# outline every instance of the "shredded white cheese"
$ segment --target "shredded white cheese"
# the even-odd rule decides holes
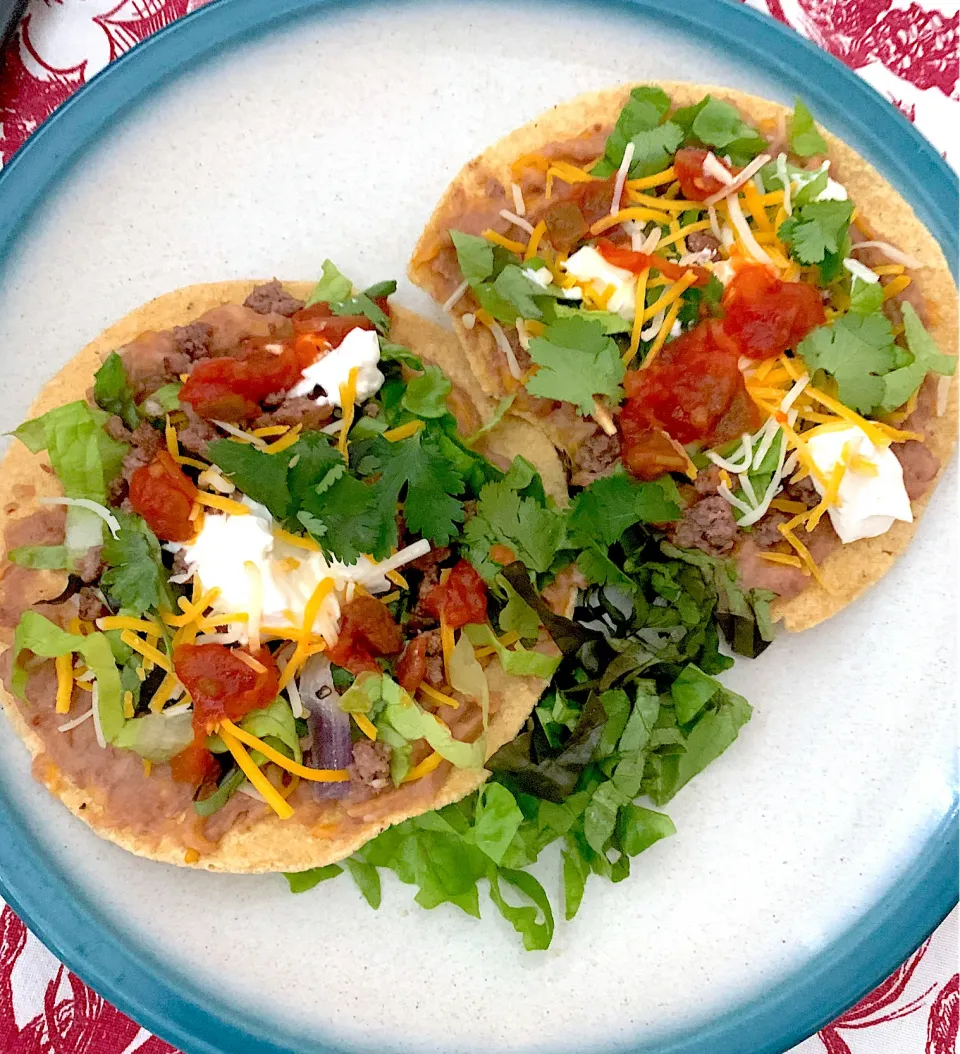
[[[39,504],[70,506],[83,508],[95,514],[104,521],[114,538],[118,536],[120,528],[120,523],[110,510],[101,504],[90,499],[61,497],[46,497],[39,499]]]
[[[859,261],[851,257],[846,257],[842,262],[844,267],[851,275],[869,284],[874,284],[879,282],[879,276],[871,269]]]
[[[442,305],[441,308],[444,312],[449,312],[453,307],[461,298],[469,287],[469,283],[464,279],[456,288],[453,292]]]
[[[708,152],[703,162],[702,169],[704,175],[712,177],[724,185],[729,186],[735,182],[735,177],[717,157],[712,152]]]
[[[525,204],[521,188],[516,182],[511,182],[511,190],[514,203],[514,210],[518,216],[525,216]]]
[[[622,160],[617,173],[611,204],[610,215],[616,215],[620,210],[620,204],[626,179],[632,162],[635,150],[635,143],[631,140],[625,148]]]
[[[514,378],[519,380],[523,377],[514,350],[500,325],[494,320],[489,324],[489,328],[498,346],[503,353],[507,361],[509,371]]]
[[[751,178],[766,164],[772,159],[768,154],[761,154],[752,161],[736,176],[732,182],[721,190],[706,199],[704,203],[708,206],[712,205],[725,198],[733,199],[736,195],[736,191]]]
[[[894,262],[910,268],[919,268],[923,266],[922,262],[913,256],[884,241],[871,240],[855,243],[851,248],[851,252],[872,248],[881,252]]]
[[[512,212],[506,209],[501,209],[499,215],[504,219],[520,228],[530,235],[534,234],[534,227],[526,220],[519,215]]]
[[[772,266],[773,262],[764,249],[760,246],[746,220],[736,195],[735,194],[728,198],[728,208],[731,221],[739,234],[747,250],[756,260]]]
[[[91,705],[91,708],[78,717],[57,727],[59,732],[67,732],[77,727],[84,722],[92,717],[95,710]]]

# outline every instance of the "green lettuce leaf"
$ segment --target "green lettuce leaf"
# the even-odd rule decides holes
[[[138,427],[140,420],[135,401],[129,383],[123,360],[117,352],[111,352],[95,374],[93,394],[96,402],[107,413],[119,416],[131,431]]]
[[[797,96],[793,115],[789,124],[789,137],[790,149],[792,153],[801,157],[809,157],[814,155],[827,153],[828,145],[817,129],[811,113],[802,101]]]
[[[113,742],[114,747],[130,750],[155,763],[166,762],[189,746],[193,740],[192,715],[189,711],[171,715],[152,713],[126,720]]]
[[[24,700],[28,672],[17,662],[21,653],[26,649],[39,657],[50,658],[73,653],[80,654],[89,668],[94,672],[98,693],[98,713],[101,729],[106,742],[111,743],[116,740],[124,724],[121,682],[119,673],[106,635],[97,631],[84,636],[67,633],[38,613],[28,610],[21,617],[15,632],[12,661],[13,667],[11,687],[17,697]]]
[[[519,643],[509,649],[501,645],[490,626],[477,624],[465,627],[464,635],[474,647],[489,646],[494,648],[504,672],[511,676],[533,676],[546,680],[550,680],[560,661],[560,656],[551,656],[535,650],[526,650]]]
[[[305,305],[310,306],[319,302],[332,303],[339,303],[349,297],[352,291],[352,283],[340,273],[336,266],[328,259],[322,264],[322,276],[306,300]]]

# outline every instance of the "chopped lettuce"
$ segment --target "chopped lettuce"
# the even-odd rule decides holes
[[[320,302],[329,303],[340,303],[351,295],[352,287],[350,280],[343,276],[336,266],[328,259],[322,264],[322,276],[305,302],[307,307]]]
[[[77,635],[66,632],[38,613],[28,610],[21,617],[15,632],[13,651],[13,673],[10,686],[20,699],[26,699],[27,670],[17,661],[24,650],[46,659],[78,652],[83,658],[85,663],[94,673],[98,691],[98,717],[105,742],[112,743],[118,738],[124,723],[120,674],[118,670],[106,635],[99,632]]]
[[[423,710],[399,685],[386,675],[383,675],[383,695],[387,702],[377,723],[378,731],[387,725],[408,744],[420,739],[425,739],[435,752],[458,768],[482,768],[484,757],[484,738],[468,743],[455,739],[446,725],[432,714]]]
[[[504,672],[512,676],[533,676],[546,680],[550,679],[560,663],[560,656],[548,655],[538,651],[525,649],[518,643],[511,649],[501,644],[488,624],[465,626],[463,641],[466,637],[473,646],[489,646],[495,649]]]
[[[23,424],[13,432],[34,454],[44,450],[48,452],[52,466],[68,497],[89,499],[102,504],[107,504],[109,483],[119,474],[127,446],[109,437],[102,427],[110,415],[80,400],[57,408]]]
[[[481,703],[483,729],[487,730],[489,711],[489,686],[484,671],[476,657],[473,644],[464,630],[451,653],[449,668],[450,685],[458,692]]]
[[[96,402],[106,413],[118,415],[127,427],[132,430],[138,427],[140,420],[135,401],[129,383],[123,360],[117,352],[112,352],[105,360],[95,375],[93,394]]]
[[[189,746],[193,740],[192,715],[189,711],[171,715],[152,713],[126,720],[113,742],[114,747],[131,750],[154,763],[166,762]]]

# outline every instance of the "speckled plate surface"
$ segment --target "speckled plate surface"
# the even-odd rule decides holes
[[[119,1006],[186,1051],[641,1051],[755,1054],[784,1050],[840,1011],[902,960],[948,910],[956,895],[955,695],[955,470],[951,470],[908,553],[879,586],[833,621],[738,664],[729,680],[756,708],[738,743],[670,805],[680,833],[635,861],[633,877],[618,886],[591,884],[577,920],[560,928],[548,954],[525,953],[501,919],[471,920],[451,908],[422,912],[407,888],[388,880],[382,910],[372,914],[349,884],[333,883],[294,899],[281,878],[212,876],[144,862],[96,839],[31,781],[23,746],[0,724],[0,876],[4,895],[59,956]],[[0,175],[0,304],[2,427],[13,428],[43,381],[107,324],[157,293],[192,282],[261,275],[311,277],[328,255],[361,284],[404,273],[407,256],[439,193],[464,160],[557,100],[623,80],[662,77],[728,84],[784,101],[801,91],[819,118],[882,169],[956,258],[956,181],[930,146],[849,71],[775,24],[727,2],[583,4],[493,3],[325,3],[307,0],[219,0],[134,49],[71,99]],[[403,281],[398,295],[413,308],[427,304]],[[540,877],[556,889],[557,867],[547,860]]]

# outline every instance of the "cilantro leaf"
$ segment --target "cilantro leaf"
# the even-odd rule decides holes
[[[381,362],[397,363],[413,370],[420,371],[424,369],[422,361],[408,348],[399,344],[392,343],[381,337],[379,339]]]
[[[851,202],[827,200],[820,202],[815,201],[805,205],[779,227],[778,236],[791,246],[791,255],[801,263],[812,264],[822,261],[826,252],[834,253],[838,251],[852,215],[853,207]]]
[[[602,395],[616,402],[623,395],[620,387],[625,371],[616,342],[604,333],[602,324],[577,317],[559,319],[547,328],[543,336],[530,341],[530,356],[540,368],[525,384],[533,395],[574,403],[583,414],[592,413],[595,396]]]
[[[322,265],[322,276],[306,300],[305,305],[310,306],[318,302],[333,303],[339,303],[351,295],[352,289],[352,284],[328,258]]]
[[[424,370],[422,375],[409,379],[401,403],[406,410],[422,418],[442,418],[447,412],[446,399],[452,390],[452,384],[440,368],[430,364]]]
[[[121,418],[126,426],[132,430],[138,427],[140,420],[136,405],[129,384],[123,360],[117,352],[111,352],[96,373],[93,392],[96,403],[104,410]]]
[[[811,371],[822,370],[832,375],[837,384],[838,396],[843,403],[860,413],[868,414],[883,401],[885,388],[884,375],[894,368],[896,357],[890,321],[880,312],[864,316],[849,314],[813,331],[799,345],[797,351]]]
[[[534,571],[545,572],[550,566],[557,550],[562,546],[565,536],[564,517],[555,510],[546,508],[532,497],[523,497],[506,482],[486,483],[481,489],[476,513],[465,525],[463,534],[465,542],[471,549],[471,557],[481,574],[491,579],[499,572],[499,568],[488,561],[489,550],[493,544],[502,544],[513,550],[516,557]]]
[[[556,319],[576,317],[589,322],[595,322],[601,325],[604,333],[610,335],[631,333],[632,322],[618,313],[600,310],[594,311],[563,304],[556,304],[553,308],[553,313]]]
[[[613,131],[606,141],[604,155],[591,170],[591,174],[600,178],[608,177],[617,171],[622,161],[626,145],[640,133],[651,130],[657,127],[669,108],[670,99],[660,87],[644,85],[634,88],[619,115]]]
[[[880,282],[866,282],[856,276],[852,283],[850,298],[850,311],[860,315],[868,315],[880,311],[883,301],[883,288]]]
[[[462,503],[455,496],[464,492],[463,477],[443,454],[434,439],[417,434],[400,442],[382,444],[389,448],[383,467],[380,488],[385,491],[385,500],[392,498],[394,503],[405,486],[404,516],[408,527],[438,545],[444,545],[459,532],[456,526],[464,517]]]
[[[573,539],[585,545],[597,540],[608,546],[620,540],[625,530],[637,522],[662,523],[679,519],[681,512],[678,502],[679,498],[675,485],[669,477],[651,482],[639,482],[622,471],[596,480],[583,489],[573,502],[568,515],[568,528]]]
[[[342,455],[327,436],[319,432],[307,432],[300,437],[296,444],[283,454],[265,455],[272,461],[282,457],[286,462],[288,488],[293,504],[302,504],[305,496],[312,488],[317,488],[318,493],[322,492],[320,488],[333,482],[328,475],[334,469],[345,467]]]
[[[482,282],[493,274],[494,268],[493,245],[483,237],[469,234],[456,230],[450,230],[450,235],[457,253],[458,262],[464,278],[472,286]]]
[[[390,321],[386,313],[363,291],[356,296],[331,305],[332,313],[339,316],[352,315],[362,315],[369,319],[381,334],[385,334],[389,331]]]
[[[943,376],[951,376],[955,374],[957,360],[955,356],[941,353],[936,343],[924,327],[912,305],[906,301],[901,307],[905,334],[909,350],[913,357],[912,362],[887,374],[883,379],[884,389],[880,410],[891,411],[903,405],[919,388],[928,372],[934,372]]]
[[[302,499],[303,507],[297,517],[318,540],[324,552],[347,564],[354,563],[362,553],[370,554],[376,559],[384,559],[396,541],[395,498],[383,488],[371,485],[346,474],[335,480],[321,495],[309,489]],[[302,518],[304,511],[312,517],[307,523]]]
[[[684,140],[716,148],[725,154],[729,154],[735,164],[743,164],[759,154],[768,144],[756,129],[743,120],[734,106],[708,95],[698,103],[675,111],[670,118],[684,131]]]
[[[821,282],[827,283],[839,274],[843,259],[848,249],[848,237],[847,232],[853,213],[853,204],[849,201],[828,200],[814,201],[794,209],[793,215],[783,222],[778,230],[778,237],[788,245],[791,257],[799,263],[808,265],[815,264],[819,266]]]
[[[676,124],[669,121],[652,129],[638,132],[632,139],[634,146],[634,153],[629,172],[630,178],[638,178],[661,171],[669,165],[673,156],[683,139],[683,130]]]
[[[249,444],[232,442],[228,440],[216,440],[208,445],[208,458],[221,469],[247,497],[266,506],[275,519],[284,520],[289,513],[291,497],[287,482],[287,470],[290,458],[285,451],[283,456],[267,454]],[[290,448],[290,457],[295,448]]]
[[[817,129],[810,111],[798,96],[795,100],[794,112],[790,121],[789,132],[789,140],[791,152],[801,157],[808,157],[813,155],[826,153],[828,149],[827,143]]]
[[[118,510],[115,514],[121,523],[117,538],[108,537],[101,550],[101,559],[110,567],[102,574],[101,583],[117,606],[139,615],[151,609],[156,610],[163,604],[172,608],[167,580],[167,573],[162,563],[160,545],[155,535],[140,517]]]
[[[542,311],[533,297],[549,295],[548,291],[523,273],[523,269],[518,264],[509,264],[503,269],[494,282],[493,288],[496,293],[516,309],[514,317],[521,316],[525,318],[538,319],[542,318]]]

